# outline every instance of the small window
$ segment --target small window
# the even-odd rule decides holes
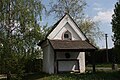
[[[68,34],[64,34],[64,38],[69,38],[69,35]]]
[[[63,35],[63,39],[66,40],[71,40],[72,37],[70,32],[68,31],[66,31]]]

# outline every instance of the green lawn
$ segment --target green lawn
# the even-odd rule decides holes
[[[108,63],[104,64],[97,64],[94,66],[99,67],[112,67],[112,64]],[[91,66],[93,65],[89,64],[85,67],[93,67]],[[119,68],[120,68],[120,64],[117,64]]]
[[[71,73],[73,74],[68,73],[64,74],[66,73],[62,74],[56,74],[48,75],[50,74],[40,73],[32,74],[25,76],[23,80],[120,80],[120,71],[116,72],[110,72],[112,71],[108,72],[103,71],[105,72],[101,71],[103,72],[98,71],[100,72],[92,73],[79,74],[75,74]]]
[[[86,67],[87,72],[83,74],[73,73],[69,74],[71,73],[58,74],[54,74],[50,75],[49,74],[41,73],[28,74],[23,77],[23,80],[120,80],[120,71],[112,71],[111,66],[111,64],[97,64],[96,67],[96,71],[98,72],[94,73],[91,72],[92,68],[91,65],[89,65]],[[87,67],[89,68],[90,66],[91,69],[90,70],[88,69],[87,71]],[[101,67],[104,69],[97,69],[97,68],[101,68]],[[0,79],[1,80],[7,80],[5,79]],[[118,66],[120,69],[120,64]],[[107,69],[104,68],[111,68],[106,70]]]

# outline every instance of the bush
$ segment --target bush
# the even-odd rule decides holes
[[[42,59],[30,59],[29,61],[28,59],[25,65],[25,71],[26,73],[35,72],[41,72],[42,70]]]

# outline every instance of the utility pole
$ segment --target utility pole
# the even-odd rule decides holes
[[[106,59],[108,63],[109,61],[108,52],[108,48],[107,37],[108,37],[106,33],[105,35],[106,45]]]

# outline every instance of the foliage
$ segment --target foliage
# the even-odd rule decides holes
[[[86,5],[86,2],[83,0],[57,0],[57,2],[55,2],[51,1],[49,8],[50,6],[50,10],[48,11],[49,15],[50,13],[54,13],[55,14],[55,18],[57,18],[57,19],[61,17],[66,13],[69,13],[72,17],[77,23],[80,28],[82,29],[83,33],[85,33],[88,38],[89,40],[90,38],[90,42],[96,44],[96,43],[95,41],[102,38],[103,36],[103,35],[98,26],[98,22],[94,22],[93,20],[89,18],[85,18],[83,11]]]
[[[8,73],[10,70],[12,74],[13,73],[18,75],[18,77],[21,76],[24,71],[25,63],[26,65],[27,60],[37,58],[35,57],[39,55],[39,58],[41,58],[41,54],[40,52],[41,50],[37,47],[37,43],[41,40],[43,39],[43,32],[42,28],[39,23],[41,20],[41,14],[43,7],[41,1],[42,0],[1,0],[0,3],[0,64],[2,64],[1,69],[3,72]]]
[[[65,13],[69,13],[75,20],[80,19],[81,19],[81,18],[83,14],[82,12],[84,7],[85,7],[86,4],[84,0],[56,0],[56,2],[52,1],[50,3],[50,11],[49,9],[48,14],[53,13],[55,13],[56,17],[57,18],[61,18]]]
[[[96,43],[97,40],[102,38],[103,37],[103,33],[100,31],[99,27],[96,26],[98,26],[98,22],[94,22],[92,19],[88,18],[81,20],[80,24],[79,25],[84,34],[85,34],[90,41],[92,43],[97,46]]]
[[[117,59],[116,58],[117,62],[120,62],[120,30],[119,32],[120,28],[120,13],[119,15],[120,11],[120,2],[117,2],[115,5],[114,13],[112,17],[112,24],[111,22],[112,26],[112,31],[114,34],[113,39],[115,47],[116,53],[118,54],[115,54]]]
[[[29,59],[28,61],[28,58],[26,63],[25,64],[25,68],[24,66],[25,70],[25,73],[40,72],[42,71],[42,64],[41,66],[42,62],[42,59]],[[29,66],[29,67],[28,68],[28,66]]]
[[[95,62],[96,64],[103,63],[108,63],[106,57],[107,56],[106,53],[106,49],[101,49],[95,52]],[[108,55],[109,63],[113,63],[114,59],[114,52],[115,54],[113,47],[112,49],[108,49]],[[90,61],[90,56],[89,59]]]

